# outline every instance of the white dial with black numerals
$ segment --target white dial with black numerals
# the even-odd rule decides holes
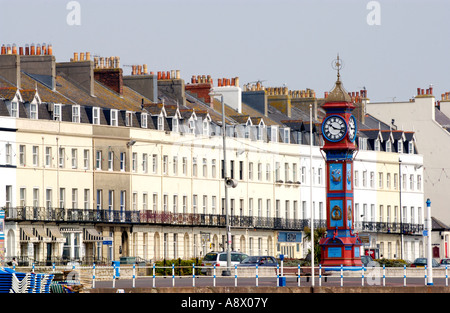
[[[348,123],[348,137],[351,142],[352,142],[355,140],[357,131],[356,120],[354,116],[350,116]]]
[[[343,117],[342,117],[338,115],[332,115],[328,117],[327,117],[322,126],[323,134],[327,140],[334,142],[336,142],[342,140],[345,136],[347,132],[347,125]]]

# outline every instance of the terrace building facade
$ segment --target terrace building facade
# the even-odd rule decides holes
[[[231,250],[253,254],[285,255],[299,259],[306,256],[310,244],[303,239],[305,227],[310,227],[311,207],[314,211],[314,227],[325,226],[326,214],[325,187],[325,163],[321,153],[320,101],[312,91],[288,93],[274,102],[275,89],[239,88],[239,79],[222,79],[216,88],[210,78],[194,77],[187,85],[176,71],[155,74],[135,71],[129,76],[123,75],[118,58],[91,59],[88,55],[75,54],[71,62],[56,63],[52,54],[24,55],[9,53],[0,55],[0,119],[4,150],[0,154],[2,177],[0,204],[6,211],[6,255],[27,262],[53,262],[57,260],[102,261],[106,262],[130,255],[145,260],[201,257],[210,251],[227,249],[224,178],[235,179],[237,187],[228,189],[228,208],[232,233]],[[355,160],[355,229],[370,238],[366,247],[386,257],[412,259],[423,254],[422,239],[418,236],[423,228],[422,156],[414,149],[398,151],[384,143],[396,141],[397,132],[383,124],[374,133],[365,123],[374,118],[364,116],[366,120],[360,121],[358,139],[360,150]],[[223,173],[222,116],[226,113],[227,173]],[[228,92],[224,113],[219,100],[204,92],[212,88],[217,92]],[[415,146],[415,137],[400,131],[404,144]],[[314,109],[312,124],[305,109],[309,102]],[[401,188],[412,177],[414,184]],[[313,134],[312,149],[309,138],[310,128]],[[255,92],[253,102],[247,96]]]

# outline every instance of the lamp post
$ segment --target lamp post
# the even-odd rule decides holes
[[[222,113],[222,127],[223,149],[223,172],[225,200],[224,206],[226,218],[226,226],[227,248],[227,265],[226,270],[222,271],[222,276],[231,276],[231,254],[230,250],[231,242],[231,232],[229,220],[228,209],[228,186],[236,187],[236,184],[228,184],[231,180],[227,178],[227,170],[226,147],[226,136],[225,113],[225,109],[224,105],[223,94],[215,93],[211,90],[208,96],[220,96],[221,101]]]
[[[432,250],[431,241],[432,229],[431,208],[431,203],[430,199],[427,199],[426,203],[427,207],[427,222],[426,226],[427,232],[426,230],[427,242],[427,285],[433,285],[432,264]]]
[[[315,260],[314,241],[314,218],[313,195],[313,190],[312,192],[313,185],[313,174],[312,159],[313,161],[312,154],[313,137],[312,132],[313,125],[312,116],[312,106],[310,103],[310,159],[310,201],[311,213],[310,220],[311,228],[310,226],[311,234],[311,279],[312,285],[310,286],[314,287],[315,281],[315,274],[314,269],[315,263],[314,265]]]

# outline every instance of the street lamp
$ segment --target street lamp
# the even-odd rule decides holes
[[[235,188],[237,185],[236,181],[232,179],[227,177],[227,171],[226,148],[226,136],[225,113],[225,109],[224,105],[223,94],[216,93],[211,89],[208,96],[220,96],[221,101],[222,113],[222,127],[223,149],[223,174],[225,193],[225,202],[224,204],[226,216],[226,224],[227,246],[227,265],[226,270],[222,271],[222,276],[231,276],[231,254],[230,250],[231,242],[231,232],[229,220],[228,209],[228,188],[230,187]]]

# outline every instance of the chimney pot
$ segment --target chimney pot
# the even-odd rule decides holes
[[[46,55],[47,53],[46,45],[44,42],[42,45],[42,55]]]
[[[80,54],[80,61],[84,61],[85,54],[82,52]]]
[[[90,61],[91,57],[90,52],[86,52],[85,57],[86,55],[86,60],[89,61]]]
[[[23,47],[19,47],[19,55],[23,55]]]
[[[12,54],[17,54],[17,47],[14,43],[12,46]]]
[[[73,58],[74,62],[78,61],[78,53],[76,52],[74,52],[74,57]]]
[[[41,55],[41,48],[40,44],[37,44],[36,49],[36,55]]]
[[[52,46],[50,43],[48,46],[48,55],[53,55]]]
[[[147,64],[143,64],[143,74],[147,75],[148,73],[148,71]]]

